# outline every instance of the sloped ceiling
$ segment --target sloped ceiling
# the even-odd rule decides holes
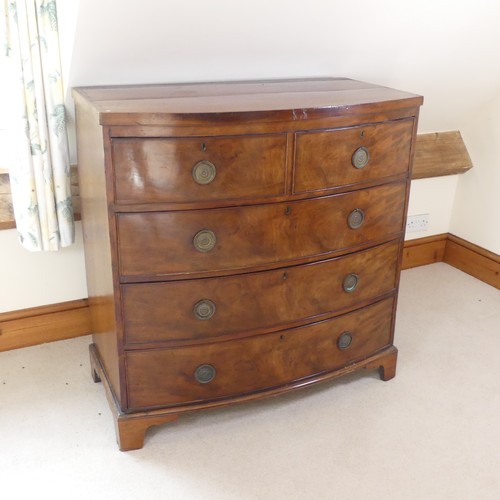
[[[226,80],[312,76],[344,76],[386,85],[421,94],[425,97],[420,123],[420,132],[456,129],[472,114],[500,94],[500,63],[498,57],[500,42],[500,3],[496,0],[423,0],[416,2],[397,0],[300,0],[255,0],[244,2],[229,0],[136,1],[126,0],[82,0],[74,11],[75,19],[74,44],[68,75],[68,86],[103,84]]]

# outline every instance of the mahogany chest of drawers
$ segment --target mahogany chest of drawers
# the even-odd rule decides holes
[[[422,97],[344,78],[226,83],[75,88],[78,134],[78,158],[89,297],[94,333],[90,356],[94,381],[102,380],[115,417],[118,443],[123,450],[141,448],[147,428],[173,419],[182,413],[273,395],[364,368],[379,368],[384,381],[394,377],[397,351],[392,342],[414,139]]]

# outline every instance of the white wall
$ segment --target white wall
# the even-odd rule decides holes
[[[500,255],[500,103],[499,96],[476,111],[461,127],[462,134],[474,164],[473,168],[459,179],[450,227],[452,233]]]
[[[500,4],[495,0],[422,0],[410,3],[399,0],[307,0],[253,0],[247,3],[228,0],[189,0],[177,1],[141,0],[140,4],[127,0],[86,0],[80,4],[73,60],[69,85],[82,85],[104,83],[224,80],[332,75],[352,77],[423,94],[426,100],[421,119],[421,131],[447,130],[456,128],[457,120],[497,91],[500,78],[500,65],[494,64],[498,54]]]
[[[73,164],[76,163],[76,139],[73,104],[70,98],[71,89],[70,82],[70,76],[73,60],[73,54],[75,39],[77,32],[77,26],[79,6],[80,0],[59,0],[57,4],[58,21],[60,41],[60,53],[63,79],[63,83],[68,97],[67,101],[69,113],[68,114],[69,139],[70,147],[70,159]]]
[[[455,194],[458,180],[457,176],[449,176],[435,178],[414,180],[411,184],[410,197],[408,211],[408,216],[417,215],[429,214],[429,226],[426,231],[407,233],[406,240],[409,240],[449,232],[450,228],[450,222],[454,205]]]
[[[1,250],[0,269],[1,282],[0,289],[0,312],[9,311],[42,305],[61,302],[83,298],[87,296],[82,238],[81,223],[77,223],[76,244],[57,252],[30,252],[26,250],[19,244],[16,230],[0,230],[0,246]]]
[[[424,95],[419,131],[426,132],[460,129],[466,118],[494,97],[500,85],[500,65],[494,63],[500,43],[500,3],[495,0],[422,0],[418,2],[403,2],[399,0],[307,0],[254,0],[248,3],[229,0],[136,1],[128,0],[59,1],[59,15],[63,40],[62,56],[68,88],[81,85],[226,80],[291,77],[344,76],[381,84]],[[412,238],[449,231],[457,180],[449,178],[417,181],[412,184],[410,214],[429,213],[431,225],[426,233],[413,233]],[[21,294],[12,304],[17,308],[75,298],[75,293],[81,293],[83,260],[81,247],[75,247],[77,264],[67,261],[64,253],[52,256],[65,282],[52,283],[56,295],[49,297],[41,290],[29,298]],[[19,282],[40,276],[43,281],[45,261],[38,255],[28,257],[21,248],[14,247],[10,236],[8,251]],[[500,246],[500,233],[490,241],[483,235],[485,228],[474,232],[469,227],[462,229],[462,217],[454,220],[453,229],[460,235],[468,235],[493,250]],[[460,198],[469,202],[476,183],[488,184],[491,180],[458,181]],[[469,131],[465,137],[473,157],[482,153],[474,145],[480,132]],[[476,163],[487,164],[491,159],[482,156]],[[488,177],[492,168],[480,167]],[[74,144],[72,140],[72,155],[75,160]],[[489,197],[493,193],[490,189],[484,192]],[[474,122],[482,127],[480,117]]]

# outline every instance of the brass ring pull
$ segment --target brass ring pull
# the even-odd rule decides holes
[[[342,287],[343,285],[343,290],[347,293],[351,293],[357,288],[359,281],[359,277],[356,273],[351,273],[344,277]]]
[[[208,364],[204,364],[197,367],[194,374],[195,379],[201,384],[206,384],[210,382],[215,378],[216,374],[216,370],[212,365]]]
[[[337,344],[337,345],[340,350],[344,350],[349,348],[352,344],[352,342],[353,338],[351,333],[347,331],[341,334],[338,339]]]
[[[370,157],[368,149],[364,147],[359,147],[353,154],[351,160],[352,164],[355,168],[360,169],[364,168],[368,163],[370,159]]]
[[[196,183],[202,185],[206,185],[210,183],[215,179],[217,172],[215,165],[209,161],[203,160],[194,165],[192,172],[192,177]]]
[[[216,311],[215,303],[207,299],[203,299],[195,304],[193,311],[196,319],[201,320],[208,320],[213,317]]]
[[[217,242],[216,236],[213,231],[207,230],[201,230],[194,236],[193,240],[193,244],[196,250],[200,252],[205,253],[211,251],[215,246]]]
[[[352,211],[349,215],[347,220],[348,224],[348,226],[352,229],[356,229],[360,228],[363,224],[365,219],[365,214],[363,210],[358,208]]]

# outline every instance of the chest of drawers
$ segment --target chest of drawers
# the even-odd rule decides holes
[[[364,368],[379,368],[384,381],[394,377],[397,351],[393,344],[394,323],[414,139],[421,96],[342,78],[282,81],[75,88],[74,93],[77,113],[79,173],[89,298],[94,332],[90,358],[94,380],[102,380],[115,418],[118,442],[122,450],[141,448],[147,428],[175,419],[182,413],[274,395]]]

